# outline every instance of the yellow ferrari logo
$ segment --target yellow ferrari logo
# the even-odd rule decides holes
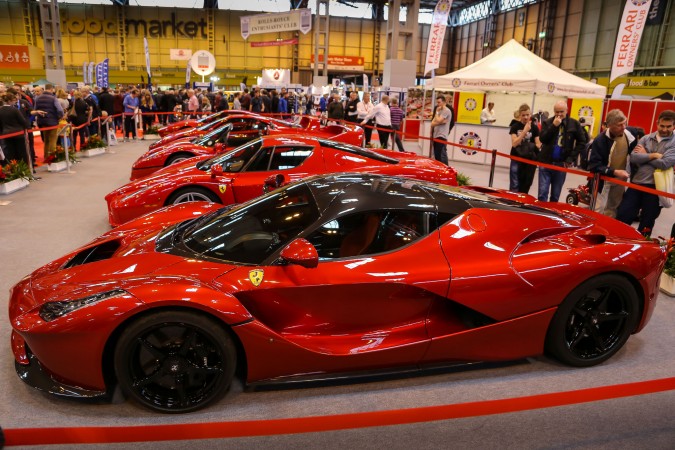
[[[219,185],[219,190],[223,195],[226,191],[227,187],[227,185]]]
[[[255,269],[249,271],[249,279],[252,283],[256,287],[260,285],[263,280],[264,275],[264,271],[261,269]]]

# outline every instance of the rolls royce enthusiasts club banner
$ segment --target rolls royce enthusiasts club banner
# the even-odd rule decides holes
[[[289,12],[260,14],[251,16],[245,16],[240,18],[241,32],[242,38],[247,39],[250,35],[259,34],[299,30],[304,34],[311,30],[312,23],[311,10],[307,8],[293,10]]]

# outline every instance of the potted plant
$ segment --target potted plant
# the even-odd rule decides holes
[[[6,195],[27,187],[31,178],[32,178],[30,169],[27,163],[23,161],[12,160],[6,165],[0,169],[0,194]]]
[[[461,172],[457,172],[456,178],[459,186],[466,186],[471,184],[471,178],[467,175]]]
[[[159,133],[159,127],[154,125],[149,127],[148,128],[143,135],[143,139],[154,139],[156,140],[160,138]]]
[[[106,147],[106,143],[96,134],[92,134],[89,138],[84,146],[80,150],[84,157],[91,157],[99,155],[105,153]]]
[[[673,237],[668,241],[667,248],[667,252],[668,256],[665,264],[663,273],[661,274],[660,281],[660,290],[670,296],[675,296],[675,252],[672,247],[673,245]]]
[[[69,166],[67,166],[65,150],[62,146],[58,145],[57,144],[55,153],[45,158],[45,161],[48,165],[48,171],[53,172],[58,172],[66,169]],[[70,146],[68,153],[68,157],[71,164],[78,161],[75,155],[74,149]]]

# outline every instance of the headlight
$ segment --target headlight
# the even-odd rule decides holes
[[[96,294],[86,297],[74,300],[69,300],[57,302],[50,302],[43,305],[40,309],[39,315],[44,320],[48,322],[54,320],[71,312],[86,306],[114,297],[122,296],[127,294],[126,290],[118,289],[108,291]]]

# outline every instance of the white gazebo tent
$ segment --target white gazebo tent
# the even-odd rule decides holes
[[[512,39],[489,55],[474,63],[457,71],[428,80],[425,86],[426,90],[433,89],[437,91],[458,91],[487,94],[487,100],[495,103],[497,126],[506,127],[513,118],[513,113],[520,103],[528,103],[533,111],[550,109],[557,100],[568,98],[580,98],[597,99],[604,98],[606,94],[606,87],[585,80],[561,69],[534,54]],[[472,142],[482,142],[482,148],[496,148],[506,151],[510,148],[510,139],[507,133],[501,132],[495,127],[476,125],[462,125],[459,120],[457,125],[451,133],[451,140],[462,143],[462,137],[467,135],[473,137]],[[464,152],[454,151],[455,159],[477,162],[483,155],[468,155]]]
[[[604,98],[606,94],[606,87],[585,80],[561,69],[534,54],[512,39],[487,56],[472,64],[449,74],[438,76],[426,83],[425,87],[441,90],[480,92],[515,92],[561,96],[572,98]]]

